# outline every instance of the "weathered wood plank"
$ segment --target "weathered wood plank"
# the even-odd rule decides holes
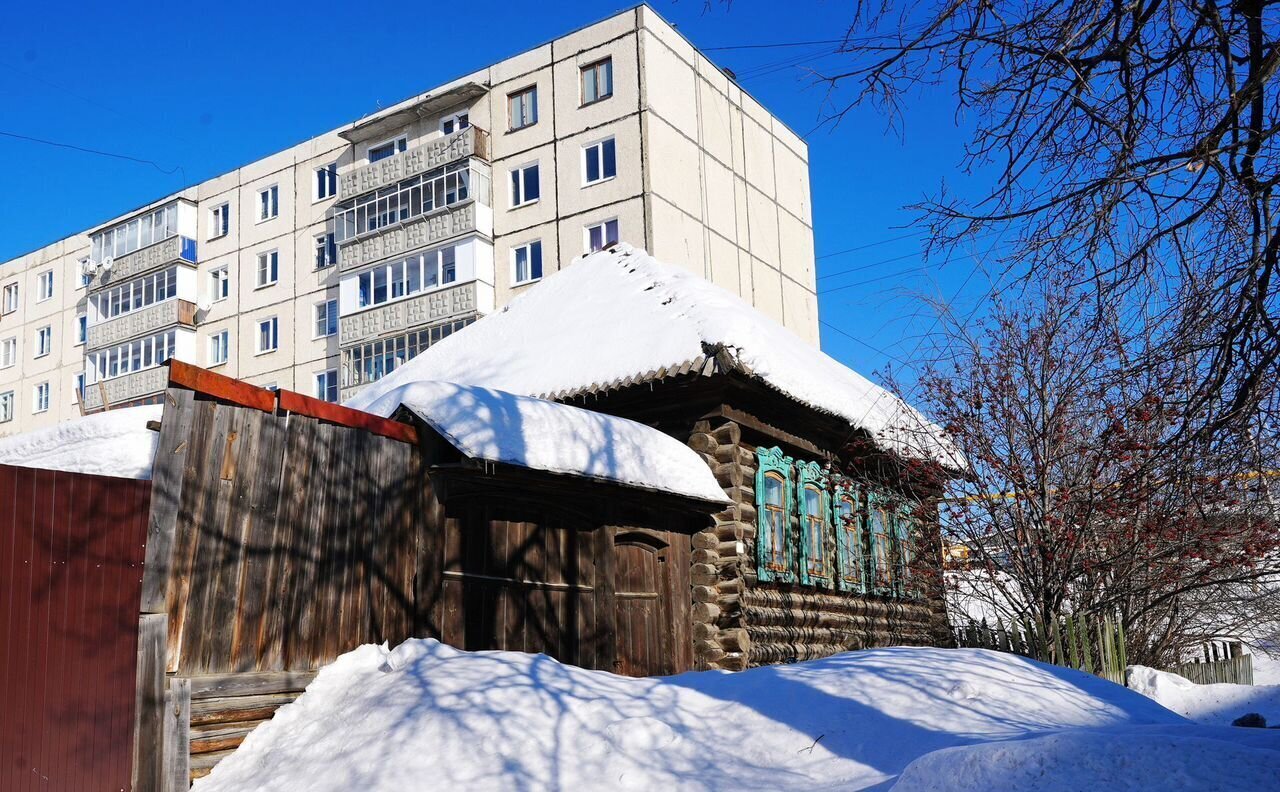
[[[153,464],[151,501],[143,573],[140,611],[144,613],[167,613],[168,597],[182,489],[194,412],[194,395],[187,390],[171,389],[165,392],[164,412],[169,417],[162,422]]]
[[[196,726],[220,723],[232,723],[253,720],[268,719],[279,708],[297,699],[301,692],[296,691],[278,693],[205,698],[193,701],[190,706],[190,726]]]
[[[164,792],[164,727],[166,678],[165,673],[165,642],[167,634],[167,617],[162,614],[141,614],[138,620],[138,640],[135,705],[133,791],[138,792]]]
[[[190,684],[188,679],[175,677],[168,680],[168,689],[165,695],[165,704],[163,774],[165,789],[171,792],[184,792],[190,787],[190,739],[191,707]]]
[[[276,694],[302,691],[316,676],[316,671],[266,671],[260,672],[200,675],[190,677],[191,695],[194,708],[197,702],[213,698],[219,698]]]

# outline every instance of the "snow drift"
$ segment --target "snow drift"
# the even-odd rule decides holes
[[[162,405],[148,405],[106,411],[5,438],[0,439],[0,464],[137,479],[150,479],[159,434],[146,428],[147,422],[161,420]]]
[[[1280,685],[1197,684],[1179,675],[1142,666],[1133,666],[1128,670],[1127,681],[1130,688],[1151,698],[1167,708],[1199,723],[1225,725],[1248,713],[1258,713],[1266,718],[1268,725],[1280,725]]]
[[[545,656],[503,652],[462,652],[431,640],[411,640],[393,650],[369,644],[345,655],[323,670],[301,698],[281,710],[194,788],[199,792],[290,789],[399,791],[422,788],[498,790],[835,790],[888,789],[903,771],[902,789],[1126,789],[1154,767],[1205,761],[1203,744],[1187,742],[1208,734],[1255,732],[1254,740],[1270,737],[1265,731],[1198,727],[1141,695],[1083,673],[989,651],[906,648],[880,649],[737,673],[701,672],[662,678],[634,679],[563,665]],[[1107,745],[1094,769],[1110,774],[1104,782],[1040,787],[1037,773],[1065,773],[1069,782],[1093,777],[1072,771],[1077,732]],[[1280,751],[1243,743],[1223,743],[1225,761],[1271,774],[1280,769]],[[1148,758],[1125,762],[1125,751],[1155,752]],[[987,765],[1006,768],[1007,778],[991,774]],[[1160,789],[1204,789],[1172,783]],[[1280,749],[1279,732],[1268,745]]]

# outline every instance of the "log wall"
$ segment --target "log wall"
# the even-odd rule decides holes
[[[737,422],[722,418],[697,422],[688,441],[712,469],[732,505],[714,516],[714,525],[693,536],[692,575],[695,598],[693,621],[696,667],[739,670],[760,665],[825,657],[846,650],[895,645],[946,645],[950,634],[941,597],[932,595],[923,600],[905,600],[798,585],[758,582],[756,574],[756,445]]]

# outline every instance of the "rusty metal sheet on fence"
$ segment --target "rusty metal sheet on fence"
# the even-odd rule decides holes
[[[0,465],[0,698],[4,711],[0,719],[0,789],[10,792],[33,790],[128,790],[130,785],[139,601],[151,482]]]

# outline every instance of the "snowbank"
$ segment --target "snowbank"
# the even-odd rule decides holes
[[[1141,666],[1134,666],[1129,669],[1127,679],[1130,689],[1149,697],[1171,710],[1199,723],[1227,725],[1246,713],[1259,713],[1266,718],[1268,725],[1280,725],[1280,685],[1197,684],[1179,675]]]
[[[413,381],[450,381],[526,395],[552,397],[639,379],[703,361],[719,347],[735,366],[800,403],[837,416],[870,432],[883,445],[911,456],[932,456],[959,468],[965,462],[943,432],[899,398],[810,345],[733,294],[691,272],[659,262],[642,251],[625,244],[581,258],[460,333],[443,340],[381,380],[370,384],[346,404],[365,410],[391,390]]]
[[[634,679],[562,665],[544,656],[502,652],[464,653],[431,640],[411,640],[394,649],[364,645],[323,669],[304,695],[250,735],[242,747],[196,784],[196,792],[294,789],[393,792],[420,788],[486,790],[831,790],[884,789],[911,763],[930,751],[1071,729],[1103,729],[1142,725],[1200,729],[1144,697],[1089,675],[1006,654],[977,650],[885,648],[738,673],[706,672],[663,678]]]
[[[9,437],[0,439],[0,464],[137,479],[150,479],[158,434],[146,428],[147,421],[160,421],[163,405],[147,405],[106,411]]]
[[[552,472],[584,476],[716,502],[727,500],[708,465],[692,449],[666,434],[637,422],[535,398],[445,382],[415,382],[390,390],[370,406],[370,411],[388,416],[403,404],[469,457]]]
[[[1238,790],[1271,790],[1280,776],[1280,741],[1237,740],[1245,735],[1207,731],[1207,737],[1185,729],[1170,734],[1160,729],[1133,729],[1066,732],[1016,740],[952,748],[930,753],[909,765],[893,788],[894,792],[986,792],[1034,790],[1038,792],[1082,792],[1086,790],[1106,790],[1110,792]]]

